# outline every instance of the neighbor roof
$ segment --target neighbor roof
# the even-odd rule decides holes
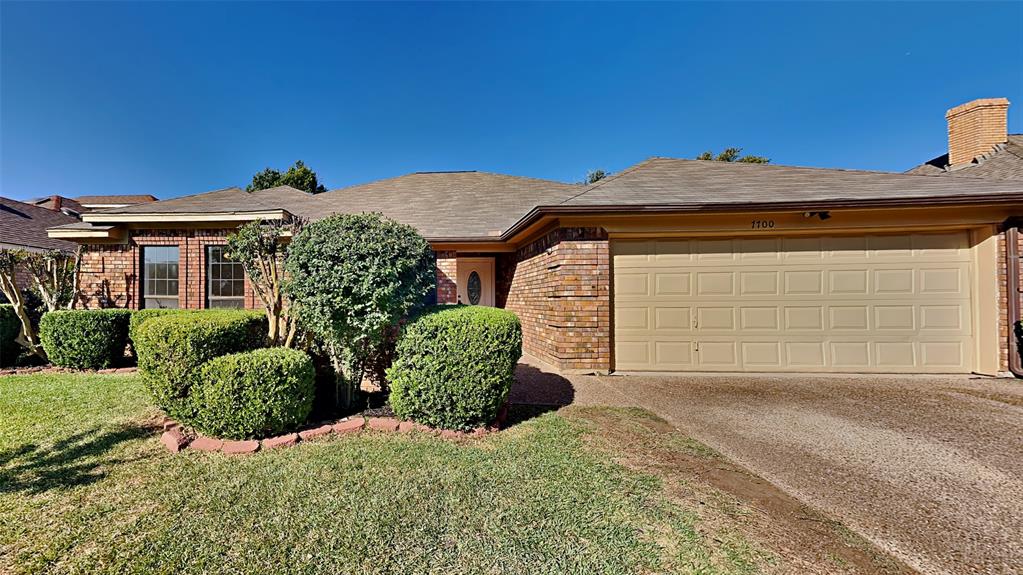
[[[908,170],[907,174],[939,175],[984,178],[1023,180],[1023,134],[1008,135],[1008,141],[997,145],[988,153],[961,167],[949,169],[949,156],[945,154]]]
[[[967,199],[988,200],[998,194],[1023,195],[1023,184],[1004,181],[975,179],[951,181],[940,177],[839,169],[829,169],[667,158],[655,157],[592,185],[582,193],[565,202],[565,206],[610,206],[627,207],[650,206],[683,206],[687,208],[735,207],[774,204],[862,202],[867,203],[905,202],[916,200]]]
[[[45,250],[74,250],[76,243],[47,237],[47,228],[78,222],[77,218],[65,214],[61,212],[6,198],[0,197],[0,244]]]

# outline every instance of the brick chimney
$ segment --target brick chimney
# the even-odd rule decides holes
[[[980,155],[990,152],[994,146],[1007,141],[1007,110],[1010,103],[1006,98],[986,98],[974,100],[947,110],[946,117],[948,124],[949,154],[949,165],[954,166],[970,162]]]
[[[57,211],[61,210],[62,204],[62,197],[59,195],[52,195],[51,200],[52,204],[49,209]]]

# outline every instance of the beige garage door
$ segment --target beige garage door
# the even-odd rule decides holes
[[[729,239],[627,240],[613,242],[616,370],[661,371],[823,371],[846,372],[970,372],[973,367],[971,307],[971,253],[966,232],[937,234]]]

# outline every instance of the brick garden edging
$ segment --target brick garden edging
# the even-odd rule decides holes
[[[499,431],[506,419],[508,407],[504,407],[499,411],[498,420],[488,426],[479,427],[469,432],[436,429],[425,425],[389,417],[365,417],[360,415],[307,427],[297,432],[258,440],[223,440],[200,435],[192,436],[185,431],[180,424],[168,418],[164,419],[162,423],[164,431],[159,440],[169,451],[176,453],[188,448],[196,451],[217,452],[228,454],[245,454],[263,450],[270,450],[293,446],[303,442],[335,435],[347,435],[360,433],[364,431],[375,431],[391,433],[406,433],[415,432],[431,434],[450,440],[458,440],[482,436]]]

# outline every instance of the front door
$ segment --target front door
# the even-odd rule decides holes
[[[461,304],[495,306],[495,287],[494,272],[495,266],[493,258],[458,258],[457,302]]]

